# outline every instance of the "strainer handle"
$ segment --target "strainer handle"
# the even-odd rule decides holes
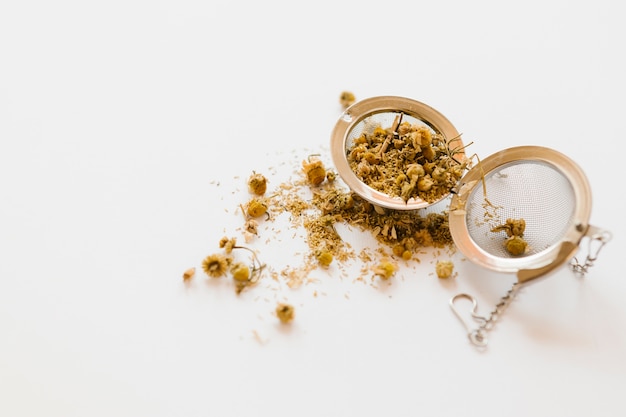
[[[566,261],[571,260],[571,265],[572,270],[582,276],[587,272],[588,268],[592,266],[596,259],[600,251],[611,239],[612,235],[609,231],[590,225],[587,228],[581,239],[587,237],[589,241],[588,253],[583,264],[580,264],[574,256],[579,247],[579,243],[575,243],[568,241],[562,242],[558,254],[553,261],[549,264],[540,268],[519,270],[517,274],[518,282],[523,283],[527,282],[545,275],[562,265]]]
[[[612,234],[608,231],[594,226],[590,226],[585,234],[589,239],[587,253],[585,260],[582,264],[578,262],[576,257],[572,258],[570,265],[571,269],[577,274],[582,277],[587,273],[589,268],[593,266],[601,250],[612,238]]]

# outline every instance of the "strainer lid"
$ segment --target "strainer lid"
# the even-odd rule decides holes
[[[380,96],[365,99],[354,104],[344,111],[336,123],[331,138],[331,155],[335,166],[341,178],[351,190],[369,202],[381,207],[398,210],[413,210],[425,208],[444,200],[449,194],[444,195],[437,201],[425,201],[419,198],[413,198],[407,201],[400,198],[388,195],[367,185],[355,174],[348,161],[346,151],[350,141],[354,139],[372,121],[392,124],[394,114],[403,114],[405,118],[424,124],[447,140],[459,138],[455,143],[455,147],[462,148],[462,143],[456,129],[448,119],[435,109],[421,102],[407,98],[394,96]]]
[[[487,268],[503,272],[517,272],[519,281],[533,279],[562,264],[573,256],[588,227],[591,208],[591,192],[588,180],[578,165],[564,155],[552,149],[536,146],[523,146],[506,149],[490,156],[474,166],[462,179],[457,193],[453,196],[450,204],[449,221],[450,231],[456,247],[471,261]],[[494,232],[494,227],[505,223],[509,219],[524,219],[526,226],[523,237],[528,243],[527,249],[521,255],[511,255],[505,248],[503,243],[509,237],[501,231]]]

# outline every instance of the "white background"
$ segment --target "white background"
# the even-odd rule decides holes
[[[151,1],[3,1],[0,5],[0,416],[622,416],[626,414],[626,286],[623,267],[624,225],[623,193],[625,89],[624,24],[618,1],[415,1],[405,2]],[[242,219],[237,207],[247,196],[243,179],[253,170],[272,173],[270,186],[278,185],[311,151],[327,156],[331,130],[341,111],[337,96],[346,89],[360,98],[397,94],[430,104],[449,118],[480,157],[517,145],[540,145],[557,149],[575,160],[587,174],[593,191],[592,224],[611,230],[614,236],[584,280],[576,278],[566,267],[522,290],[490,334],[486,351],[473,349],[447,303],[459,291],[477,296],[481,313],[487,314],[515,277],[490,272],[456,258],[456,278],[443,282],[434,277],[431,257],[399,271],[389,285],[374,286],[356,282],[332,269],[315,275],[317,282],[294,289],[260,285],[238,296],[227,279],[210,282],[200,271],[189,286],[182,285],[181,273],[215,251],[222,235],[236,235]],[[277,224],[261,230],[272,242],[255,246],[267,264],[298,264],[303,238]],[[280,326],[272,310],[280,299],[296,305],[296,320],[289,326]]]

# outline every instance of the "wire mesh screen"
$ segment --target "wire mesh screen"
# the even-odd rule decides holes
[[[485,174],[486,197],[481,186],[476,186],[466,202],[466,219],[469,235],[476,245],[494,257],[503,258],[522,257],[537,254],[551,247],[559,242],[572,224],[576,200],[573,188],[566,176],[554,166],[546,162],[531,160],[522,160],[502,165]],[[524,254],[515,256],[510,254],[503,243],[508,237],[504,231],[492,232],[493,228],[505,223],[508,219],[524,219],[526,224],[523,236],[528,245]]]

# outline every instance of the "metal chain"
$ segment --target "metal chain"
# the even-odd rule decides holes
[[[482,316],[476,313],[477,305],[476,299],[472,296],[464,293],[458,294],[451,298],[449,302],[452,309],[459,319],[465,326],[468,332],[468,337],[473,344],[479,347],[485,347],[487,343],[486,333],[492,329],[513,299],[523,284],[519,282],[515,282],[510,289],[500,300],[488,317]],[[583,263],[581,263],[574,257],[570,262],[570,268],[578,275],[583,276],[587,273],[589,268],[593,266],[601,249],[611,240],[611,234],[607,231],[598,230],[597,233],[592,234],[589,239],[588,249],[588,253]],[[463,318],[456,308],[455,303],[458,298],[465,298],[471,301],[472,305],[470,312],[473,319],[480,323],[477,328],[470,326]]]
[[[520,282],[515,282],[505,295],[503,296],[490,314],[488,318],[478,316],[473,314],[475,320],[481,322],[478,328],[471,333],[470,340],[476,345],[474,338],[477,341],[484,341],[484,345],[487,341],[485,334],[486,332],[491,330],[509,305],[513,300],[518,291],[521,286]]]
[[[589,268],[593,266],[597,258],[600,251],[611,238],[611,234],[605,231],[604,232],[598,233],[589,238],[588,249],[588,253],[585,260],[581,265],[575,256],[570,262],[570,267],[574,273],[582,277],[587,273]]]
[[[479,347],[483,347],[487,345],[487,340],[486,333],[491,330],[512,301],[519,290],[522,284],[516,281],[502,298],[488,317],[481,316],[476,311],[477,307],[477,303],[474,297],[464,293],[457,295],[450,299],[450,305],[457,316],[464,324],[468,332],[468,337],[473,344]],[[457,310],[454,304],[458,298],[468,298],[472,303],[471,315],[473,319],[480,323],[477,328],[473,328],[465,322]]]

